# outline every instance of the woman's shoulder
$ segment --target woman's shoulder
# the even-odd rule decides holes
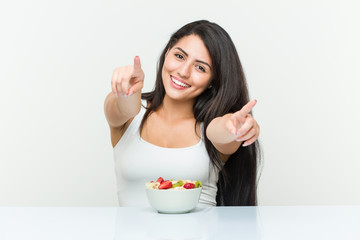
[[[141,109],[145,109],[149,107],[150,103],[149,101],[145,99],[141,99]]]
[[[120,127],[111,127],[110,125],[110,130],[112,146],[115,147],[116,145],[122,137],[133,120],[135,118],[130,118],[125,124]]]
[[[116,145],[124,135],[127,131],[134,131],[138,129],[140,125],[148,104],[147,100],[143,99],[141,99],[141,108],[138,114],[134,117],[129,119],[123,126],[114,128],[110,127],[112,145],[113,145],[114,148]]]

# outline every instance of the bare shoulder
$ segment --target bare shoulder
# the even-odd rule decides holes
[[[119,127],[115,127],[108,125],[110,126],[110,130],[112,146],[115,147],[116,145],[124,134],[126,130],[129,126],[134,118],[131,118],[123,125]]]

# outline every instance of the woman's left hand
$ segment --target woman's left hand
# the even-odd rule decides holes
[[[260,132],[260,128],[258,124],[255,119],[254,119],[250,113],[252,109],[256,104],[258,102],[255,100],[251,100],[253,101],[248,102],[242,109],[232,114],[231,118],[230,116],[230,121],[228,121],[227,128],[231,129],[231,133],[236,137],[235,140],[239,142],[243,142],[243,147],[250,145],[256,141],[258,137]]]

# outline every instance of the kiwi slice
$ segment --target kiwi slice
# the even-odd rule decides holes
[[[202,186],[202,185],[201,181],[196,181],[195,184],[195,188],[203,187]]]
[[[172,185],[172,188],[179,187],[181,187],[183,184],[183,182],[184,181],[180,180],[178,181]]]

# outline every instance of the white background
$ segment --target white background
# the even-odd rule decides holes
[[[360,64],[359,4],[355,1],[285,0],[259,1],[170,1],[166,0],[148,1],[105,1],[101,0],[85,1],[31,1],[19,0],[0,3],[0,192],[0,206],[117,206],[114,165],[109,131],[103,112],[103,103],[107,93],[111,91],[110,81],[114,67],[131,64],[135,55],[139,55],[146,75],[144,91],[152,90],[154,82],[157,59],[172,33],[188,22],[200,19],[206,19],[216,22],[228,31],[238,50],[248,81],[251,97],[259,100],[253,114],[261,126],[260,139],[263,151],[262,173],[259,184],[259,205],[343,205],[360,204],[360,163],[359,142],[360,126],[359,96]]]

